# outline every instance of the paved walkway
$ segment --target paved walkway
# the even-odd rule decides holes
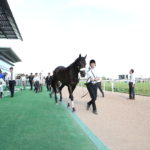
[[[76,113],[83,122],[102,140],[109,149],[110,150],[150,150],[150,97],[138,96],[136,96],[136,100],[128,100],[128,95],[119,93],[105,92],[105,98],[102,98],[100,93],[98,91],[98,98],[96,102],[97,104],[98,111],[99,115],[94,115],[91,111],[87,111],[86,108],[86,104],[89,99],[89,95],[85,96],[87,97],[81,98],[84,92],[85,94],[87,89],[83,89],[79,87],[78,86],[74,93],[75,100],[75,104],[77,111]],[[63,89],[63,97],[67,102],[68,100],[68,94],[67,89]]]

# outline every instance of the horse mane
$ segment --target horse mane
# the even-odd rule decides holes
[[[74,62],[67,67],[67,69],[72,68],[74,68],[76,64],[79,59],[78,57]]]

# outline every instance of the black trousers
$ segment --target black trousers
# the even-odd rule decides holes
[[[134,89],[133,84],[132,82],[129,82],[129,98],[131,99],[135,99],[135,93]]]
[[[97,98],[97,84],[88,83],[87,86],[87,88],[89,92],[91,99],[88,103],[89,107],[91,104],[93,108],[93,111],[96,111],[97,110],[95,102]]]
[[[11,80],[13,81],[9,81],[9,89],[11,93],[11,97],[15,96],[14,95],[15,84],[16,84],[15,80]]]
[[[98,88],[102,94],[103,98],[104,97],[104,93],[102,89],[101,82],[98,82],[97,85]]]
[[[31,91],[33,88],[33,81],[31,80],[29,80],[30,85],[31,89],[30,87]]]
[[[35,81],[34,85],[35,89],[34,90],[36,93],[39,92],[39,85],[40,87],[39,81]]]
[[[44,85],[40,84],[39,85],[39,92],[42,92],[43,87],[42,86]]]
[[[51,84],[46,83],[47,89],[47,91],[51,91]]]

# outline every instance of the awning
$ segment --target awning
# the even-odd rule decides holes
[[[23,40],[19,30],[16,23],[12,13],[8,4],[7,0],[0,0],[0,38],[9,39],[18,39]]]
[[[6,60],[9,61],[10,63],[14,63],[22,61],[21,60],[11,48],[1,47],[0,48],[0,56],[4,58],[2,59],[5,59],[6,62]]]

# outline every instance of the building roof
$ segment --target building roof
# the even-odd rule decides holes
[[[9,63],[14,63],[22,61],[21,60],[11,48],[4,47],[0,47],[0,53],[1,59],[2,59],[8,63],[9,60]]]
[[[8,4],[7,0],[0,0],[0,38],[9,39],[18,39],[23,40],[19,30],[16,23],[12,13]]]

